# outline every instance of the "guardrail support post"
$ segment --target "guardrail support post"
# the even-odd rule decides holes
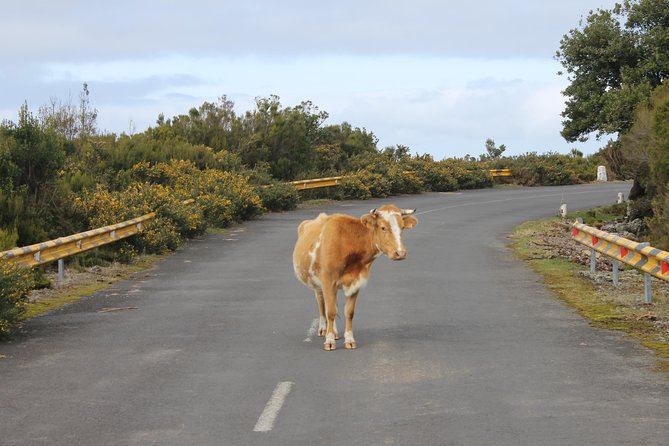
[[[645,303],[650,305],[651,301],[651,275],[648,273],[644,273],[644,291]]]
[[[619,262],[616,258],[612,260],[613,270],[613,283],[616,288],[619,284]]]
[[[58,281],[61,285],[63,283],[65,279],[64,268],[64,259],[59,259],[58,262]]]
[[[590,263],[590,272],[594,274],[596,270],[596,253],[595,249],[591,248]]]

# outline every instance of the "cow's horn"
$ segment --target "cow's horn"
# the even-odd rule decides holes
[[[374,209],[370,210],[370,214],[375,215],[377,215],[377,211],[375,207]]]
[[[412,214],[416,212],[416,209],[402,209],[401,214],[404,215],[408,215]]]

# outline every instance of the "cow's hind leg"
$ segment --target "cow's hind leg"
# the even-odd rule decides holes
[[[335,326],[335,319],[337,315],[336,295],[337,291],[335,285],[325,285],[323,288],[323,294],[326,318],[327,318],[327,325],[324,345],[324,349],[329,351],[336,349],[336,338],[337,336]]]
[[[315,295],[319,311],[319,315],[318,336],[322,337],[326,335],[326,325],[327,323],[325,315],[325,307],[323,294],[321,290],[315,290]]]
[[[325,314],[325,304],[323,295],[322,291],[318,290],[319,291],[315,291],[316,300],[319,308],[319,315],[318,336],[322,337],[326,335],[327,320]],[[337,327],[336,321],[335,320],[333,329],[334,331],[336,341],[341,338],[340,337]],[[336,299],[335,304],[336,306]]]
[[[347,296],[347,300],[345,306],[345,310],[346,324],[344,336],[345,338],[345,349],[353,349],[357,348],[356,342],[353,336],[352,327],[352,322],[354,315],[358,292],[356,292],[351,295]]]

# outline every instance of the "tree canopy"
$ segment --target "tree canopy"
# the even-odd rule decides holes
[[[635,110],[639,103],[648,99],[653,89],[660,85],[669,74],[669,0],[627,0],[611,9],[598,9],[590,12],[588,16],[562,38],[556,58],[564,67],[570,84],[562,93],[567,97],[565,106],[562,135],[567,141],[586,140],[593,131],[599,137],[605,134],[624,133],[633,126]]]

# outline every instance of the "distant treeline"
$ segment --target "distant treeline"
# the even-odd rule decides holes
[[[114,261],[128,261],[139,253],[161,253],[176,249],[186,238],[203,234],[208,227],[222,227],[269,212],[293,209],[301,198],[365,199],[400,194],[490,187],[493,183],[488,168],[512,168],[515,182],[528,185],[577,183],[594,179],[599,157],[584,157],[576,151],[567,156],[554,153],[503,157],[504,147],[487,140],[484,153],[477,158],[467,156],[436,161],[429,155],[411,154],[407,146],[379,147],[373,132],[346,124],[324,125],[327,115],[308,101],[292,107],[282,107],[277,96],[257,99],[254,109],[238,116],[231,101],[224,97],[169,119],[159,115],[155,126],[135,135],[102,133],[97,129],[97,110],[90,105],[88,88],[85,83],[77,105],[54,101],[32,113],[26,104],[19,109],[17,123],[6,120],[0,124],[0,250],[23,246],[106,225],[155,211],[158,217],[139,235],[67,260],[77,268]],[[0,272],[0,334],[9,331],[22,312],[28,290],[40,283],[48,285],[37,268],[37,276],[3,263]],[[285,181],[339,175],[346,176],[340,187],[300,193]],[[181,200],[195,198],[194,205],[183,206]]]
[[[123,244],[119,256],[126,258],[136,252],[161,252],[177,247],[183,238],[202,233],[207,226],[224,227],[235,221],[253,217],[267,210],[283,210],[295,207],[300,197],[285,181],[339,175],[348,176],[343,184],[334,190],[310,193],[335,198],[360,198],[383,197],[395,194],[491,187],[492,181],[487,171],[491,168],[511,168],[515,172],[514,181],[524,185],[569,184],[594,180],[598,159],[574,152],[567,156],[553,153],[503,157],[504,146],[496,147],[492,140],[486,141],[485,152],[478,157],[453,158],[436,161],[429,155],[411,155],[409,147],[400,145],[379,149],[373,132],[346,124],[325,125],[328,114],[307,101],[293,107],[283,107],[276,96],[256,99],[255,108],[241,115],[235,113],[233,103],[224,96],[214,103],[207,102],[185,114],[168,119],[160,114],[154,127],[133,135],[101,134],[97,128],[97,110],[90,105],[88,86],[84,84],[78,105],[53,102],[34,113],[25,105],[19,110],[17,122],[5,121],[0,125],[0,249],[29,244],[115,222],[157,209],[159,222],[143,235]],[[196,205],[184,209],[178,202],[187,198],[196,198]]]

